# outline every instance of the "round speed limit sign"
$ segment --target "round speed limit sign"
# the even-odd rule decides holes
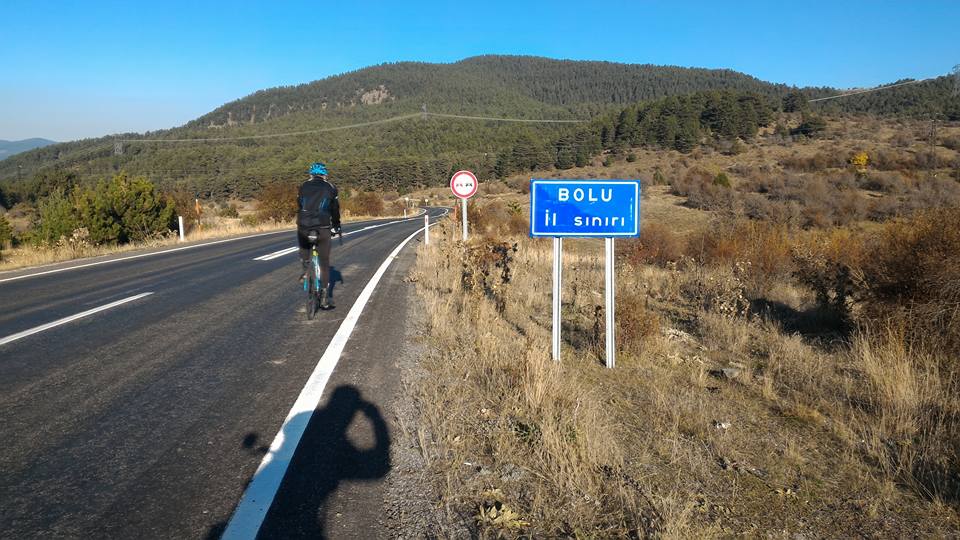
[[[476,192],[478,188],[478,181],[475,175],[471,171],[462,170],[455,173],[451,179],[450,186],[453,193],[456,197],[463,199],[467,199],[473,196]]]

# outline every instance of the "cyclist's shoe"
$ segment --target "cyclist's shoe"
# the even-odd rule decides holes
[[[330,309],[332,306],[329,299],[329,293],[327,289],[320,290],[320,309]]]
[[[303,284],[307,278],[307,272],[305,271],[301,273],[301,274],[299,277],[299,282],[302,286]]]

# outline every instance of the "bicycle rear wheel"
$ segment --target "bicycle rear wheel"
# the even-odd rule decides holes
[[[307,280],[309,284],[307,288],[306,307],[307,320],[313,320],[318,310],[319,304],[318,292],[316,287],[317,279],[315,270],[316,266],[310,263],[308,273]]]

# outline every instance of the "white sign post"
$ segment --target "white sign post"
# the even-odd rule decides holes
[[[185,241],[184,224],[183,216],[178,216],[179,234],[179,241],[181,242]]]
[[[562,283],[562,247],[563,239],[560,237],[553,237],[553,302],[552,354],[553,360],[559,362],[561,355],[561,311],[562,303],[561,299]]]
[[[479,183],[475,175],[471,171],[462,170],[457,172],[452,176],[450,184],[453,194],[457,197],[461,199],[462,207],[462,218],[463,240],[468,240],[467,200],[475,194],[478,188]]]
[[[615,342],[615,272],[614,265],[615,261],[614,242],[614,238],[608,236],[605,240],[605,305],[606,347],[606,366],[609,368],[614,368],[616,351]]]

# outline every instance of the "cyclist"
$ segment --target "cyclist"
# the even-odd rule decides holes
[[[301,282],[306,279],[311,258],[309,235],[312,230],[317,235],[316,245],[320,265],[321,297],[321,307],[325,309],[330,308],[329,295],[329,265],[331,241],[332,237],[340,232],[341,223],[337,188],[327,180],[327,169],[325,164],[316,161],[309,168],[310,178],[300,186],[298,194],[298,204],[297,231],[299,251],[303,272],[300,278]]]

